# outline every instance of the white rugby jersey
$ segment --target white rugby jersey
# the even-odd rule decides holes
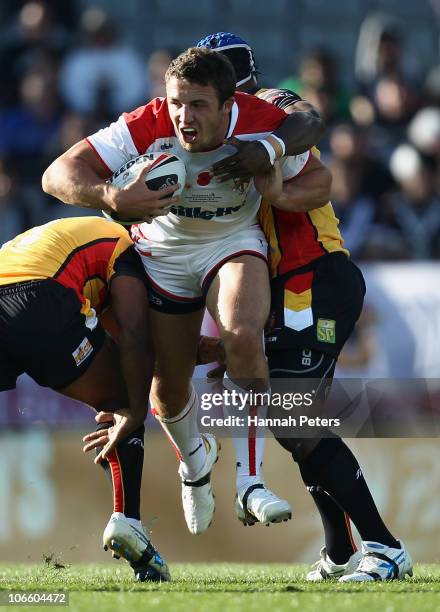
[[[139,236],[135,237],[150,250],[156,246],[162,248],[173,248],[180,245],[217,240],[255,224],[261,198],[252,181],[243,190],[235,190],[233,180],[218,184],[209,174],[208,169],[216,162],[237,152],[233,146],[223,144],[214,150],[196,153],[188,152],[181,146],[168,112],[167,101],[162,98],[157,98],[129,113],[125,113],[114,123],[85,139],[111,173],[131,159],[145,153],[154,152],[167,152],[175,154],[186,164],[187,180],[178,205],[171,207],[169,215],[155,218],[151,224],[144,223],[139,226]],[[286,117],[284,111],[254,96],[236,92],[231,114],[227,138],[234,136],[242,140],[255,140],[263,138],[276,129]],[[307,163],[310,153],[306,152],[300,155],[284,158],[282,164],[284,180],[289,180],[299,174]]]

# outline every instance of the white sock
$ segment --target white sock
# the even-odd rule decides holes
[[[181,412],[176,416],[168,418],[162,417],[155,412],[155,415],[175,449],[181,464],[180,468],[181,474],[185,479],[194,480],[205,464],[207,455],[206,448],[198,428],[197,416],[198,412],[198,397],[192,383],[191,386],[191,391],[189,400]]]
[[[142,530],[143,528],[142,523],[140,520],[130,517],[126,517],[125,513],[119,512],[116,512],[112,513],[111,518],[123,518],[131,525],[136,528]]]
[[[143,529],[142,522],[139,520],[131,517],[127,517],[127,522],[132,526],[141,531],[143,531]]]
[[[265,427],[245,426],[235,430],[233,440],[235,449],[237,469],[236,474],[236,483],[238,496],[242,497],[249,487],[255,484],[264,483],[264,478],[262,472],[262,467],[265,444],[265,439],[264,435]],[[255,407],[251,404],[247,403],[242,411],[233,411],[234,414],[244,418],[244,422],[248,423],[248,416],[257,416],[260,418],[266,418],[268,405]],[[236,391],[242,399],[244,398],[247,391],[236,384],[225,374],[223,381],[224,387],[229,391]],[[270,393],[269,389],[266,393]],[[227,407],[224,408],[228,412]],[[236,436],[239,432],[240,436]]]

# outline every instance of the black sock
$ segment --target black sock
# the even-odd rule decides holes
[[[340,438],[327,438],[321,440],[317,446],[307,458],[299,463],[300,470],[304,481],[309,486],[318,486],[328,493],[338,506],[349,515],[363,540],[370,541],[375,541],[394,548],[400,548],[400,544],[392,535],[382,521],[358,463],[352,452]]]
[[[102,461],[101,464],[109,479],[113,490],[114,508],[113,512],[122,512],[127,517],[140,520],[140,496],[144,454],[144,439],[145,427],[143,426],[130,435],[118,445],[115,452],[110,456],[108,461]],[[98,426],[98,430],[108,426],[104,424]]]
[[[325,545],[327,554],[333,562],[340,565],[345,564],[356,549],[355,545],[353,541],[348,516],[322,488],[305,483],[314,500],[320,514],[323,525],[325,536]]]

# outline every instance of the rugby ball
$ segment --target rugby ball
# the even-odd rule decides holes
[[[111,184],[120,189],[125,187],[137,179],[140,173],[146,166],[151,165],[150,169],[145,176],[145,183],[148,188],[153,191],[159,191],[165,188],[179,183],[180,187],[172,195],[180,195],[184,188],[186,180],[186,170],[183,161],[174,154],[154,152],[156,153],[147,153],[132,159],[119,168],[113,175],[109,181]],[[129,226],[137,223],[142,223],[144,219],[133,218],[127,219],[123,219],[115,212],[109,213],[106,211],[102,211],[103,215],[108,219],[119,223],[125,226]],[[164,196],[168,198],[172,196]]]

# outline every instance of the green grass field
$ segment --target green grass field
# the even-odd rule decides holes
[[[440,610],[440,565],[417,565],[414,578],[387,583],[352,584],[348,585],[333,583],[310,584],[304,581],[304,572],[309,568],[298,565],[241,565],[237,564],[171,565],[173,582],[158,584],[134,583],[130,568],[121,561],[108,565],[76,565],[57,569],[52,562],[39,565],[0,565],[0,594],[10,591],[65,591],[70,593],[70,607],[58,607],[54,609],[74,611],[110,612],[123,610],[194,611],[204,610],[226,612],[230,610],[251,611],[274,611],[295,610],[307,612],[323,610],[327,612],[361,610],[388,612],[434,612]],[[46,606],[32,606],[36,610],[51,609]],[[31,610],[30,606],[21,606],[19,610]]]

